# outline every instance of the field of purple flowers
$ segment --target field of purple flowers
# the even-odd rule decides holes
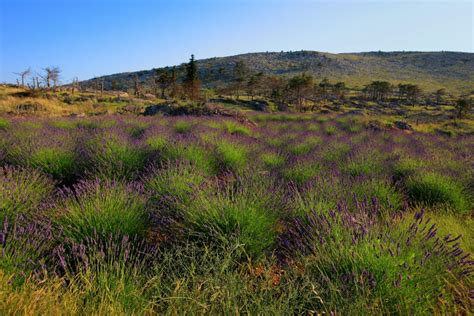
[[[242,123],[230,118],[105,116],[93,118],[31,119],[0,119],[0,314],[170,314],[183,313],[238,314],[305,314],[320,313],[343,314],[468,314],[473,312],[474,192],[474,136],[451,137],[392,129],[372,130],[352,116],[291,115],[253,115],[254,124]]]

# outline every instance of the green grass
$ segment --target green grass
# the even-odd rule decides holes
[[[194,125],[194,123],[187,121],[181,120],[183,121],[177,121],[174,126],[174,131],[179,134],[184,134],[189,133],[192,129]]]
[[[407,179],[405,185],[408,195],[413,202],[417,202],[432,206],[435,205],[443,205],[459,213],[465,213],[469,212],[471,205],[466,192],[462,185],[447,177],[433,172],[425,172],[413,176]]]
[[[69,150],[60,148],[40,148],[31,155],[29,165],[32,167],[37,168],[46,173],[61,181],[71,181],[79,171],[78,164],[75,153]]]
[[[185,221],[192,229],[191,233],[198,238],[211,238],[213,242],[222,243],[235,242],[242,244],[247,254],[255,258],[261,257],[274,244],[277,235],[278,209],[274,207],[275,196],[267,191],[267,184],[261,180],[252,185],[240,184],[238,190],[226,189],[219,189],[211,194],[202,192],[184,209]]]
[[[233,143],[225,140],[221,140],[216,143],[216,154],[218,162],[220,165],[222,170],[226,170],[238,173],[240,173],[244,171],[248,165],[248,149],[244,146],[237,143]]]
[[[134,144],[130,139],[118,137],[112,134],[105,134],[90,140],[87,144],[87,148],[90,161],[88,166],[91,173],[102,178],[115,179],[126,179],[131,180],[135,179],[145,166],[148,155],[146,151],[140,146]]]
[[[31,217],[35,215],[40,215],[39,210],[42,202],[45,202],[52,194],[54,190],[54,185],[53,181],[43,174],[36,170],[6,167],[0,167],[0,219],[8,218],[9,220],[13,220],[19,216]]]
[[[378,179],[369,179],[367,180],[354,182],[351,188],[349,195],[355,194],[357,198],[361,200],[366,199],[370,200],[375,197],[384,211],[398,211],[401,207],[403,203],[403,199],[401,193],[398,192],[396,188],[387,181]],[[346,197],[350,200],[350,195]]]
[[[176,163],[169,163],[154,172],[152,176],[147,179],[145,186],[155,200],[159,202],[169,204],[169,203],[181,205],[186,205],[192,202],[192,198],[198,190],[202,190],[201,186],[203,185],[206,179],[193,165],[186,163],[178,162]]]
[[[317,162],[307,161],[302,161],[286,167],[282,171],[282,175],[284,179],[295,184],[302,185],[309,181],[312,178],[319,174],[321,170],[321,166]]]
[[[63,202],[60,204],[59,209],[52,209],[51,212],[56,212],[51,215],[57,224],[63,227],[64,235],[69,238],[79,243],[89,237],[93,237],[97,235],[103,238],[127,236],[144,236],[148,222],[148,218],[145,206],[146,200],[139,190],[137,186],[129,186],[119,182],[103,181],[94,181],[92,182],[84,182],[74,188],[76,192],[70,192]]]
[[[214,175],[217,171],[217,162],[212,154],[212,150],[206,148],[201,144],[191,144],[179,142],[175,143],[161,143],[162,141],[155,138],[154,147],[161,146],[159,159],[163,162],[170,161],[184,161],[188,162],[203,172],[208,175]]]
[[[233,121],[226,121],[224,124],[225,130],[229,133],[233,135],[239,135],[250,136],[252,132],[249,128],[244,126],[244,125],[237,123]]]
[[[260,158],[266,168],[273,169],[281,167],[285,162],[285,158],[281,155],[277,153],[273,152],[265,152],[260,155]]]
[[[10,121],[4,118],[1,118],[0,116],[0,130],[4,130],[8,128],[10,125]]]

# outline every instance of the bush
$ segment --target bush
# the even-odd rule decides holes
[[[146,181],[145,187],[156,202],[163,203],[167,206],[179,204],[176,206],[189,204],[198,190],[202,190],[201,186],[205,181],[205,177],[192,165],[187,162],[173,162],[166,163],[161,169],[156,169]]]
[[[224,126],[227,132],[231,134],[236,135],[250,136],[251,134],[251,130],[248,128],[244,126],[233,121],[226,121],[224,124]]]
[[[313,289],[320,295],[319,300],[313,303],[316,310],[329,311],[338,310],[345,314],[351,314],[363,310],[375,314],[416,314],[433,313],[438,303],[440,290],[443,294],[442,309],[455,309],[457,302],[455,293],[449,291],[448,282],[456,282],[454,274],[459,275],[465,269],[455,256],[447,254],[459,250],[451,240],[436,238],[436,225],[423,217],[422,213],[416,213],[413,219],[404,218],[395,228],[380,234],[380,225],[372,215],[377,209],[360,208],[354,213],[341,210],[327,214],[316,212],[308,214],[306,218],[296,219],[286,233],[280,237],[282,247],[288,251],[288,260],[294,260],[295,256],[302,256],[303,264],[301,268],[304,273],[301,277],[309,279]],[[446,249],[446,253],[436,250],[439,246]]]
[[[36,170],[32,170],[10,167],[0,167],[0,221],[7,217],[11,221],[20,216],[30,217],[38,213],[41,204],[47,200],[53,192],[54,188],[54,183],[48,178]]]
[[[467,213],[470,209],[470,205],[464,189],[460,184],[449,178],[433,172],[426,172],[408,178],[405,184],[409,197],[416,202],[420,202],[427,205],[444,205],[452,209],[461,213]]]
[[[137,184],[125,184],[118,182],[109,180],[105,181],[96,180],[94,181],[83,181],[73,187],[64,191],[65,198],[58,206],[58,210],[52,209],[55,221],[63,230],[65,236],[77,242],[80,242],[89,237],[93,237],[97,235],[104,238],[127,236],[144,236],[148,220],[148,215],[145,208],[146,198],[143,194],[142,188]]]
[[[247,166],[248,158],[248,151],[246,147],[237,143],[232,143],[229,141],[224,140],[220,140],[216,145],[216,151],[218,163],[220,164],[222,170],[226,170],[238,173],[242,172]]]
[[[210,149],[205,148],[203,145],[195,144],[190,144],[182,142],[172,143],[168,143],[162,147],[159,158],[161,162],[172,161],[182,161],[187,162],[191,164],[197,169],[198,169],[206,174],[211,175],[215,174],[217,170],[217,163],[215,159],[210,152]],[[155,146],[160,145],[157,139],[155,139]]]
[[[37,168],[59,180],[67,182],[72,180],[78,172],[77,167],[78,165],[76,159],[75,153],[67,149],[55,148],[40,148],[31,155],[29,165],[32,167]]]
[[[10,126],[10,122],[6,119],[4,118],[0,118],[0,130],[4,130],[8,128]]]
[[[260,158],[266,168],[273,169],[280,167],[285,163],[285,158],[279,154],[278,153],[270,152],[265,152],[260,155]]]
[[[175,123],[174,128],[175,132],[179,134],[185,134],[190,132],[194,124],[193,123],[188,121],[180,120]]]
[[[311,179],[319,174],[321,170],[321,165],[317,162],[303,160],[305,161],[299,161],[283,169],[282,174],[283,178],[288,181],[292,182],[299,185],[303,185]]]
[[[121,131],[113,129],[105,132],[89,140],[86,144],[86,152],[87,156],[90,161],[89,171],[95,175],[103,178],[114,179],[122,179],[131,180],[136,179],[140,172],[144,169],[148,156],[146,150],[139,142],[131,140],[130,136],[125,134]]]
[[[238,183],[236,188],[221,188],[211,194],[200,192],[190,204],[184,208],[184,216],[186,224],[191,230],[190,234],[200,239],[210,240],[217,243],[235,241],[242,244],[250,257],[260,257],[273,246],[277,235],[278,207],[276,203],[277,198],[269,185],[261,181],[254,180],[253,184],[245,183]]]

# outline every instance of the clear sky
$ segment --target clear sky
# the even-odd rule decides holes
[[[443,50],[473,52],[473,1],[426,1],[390,0],[368,1],[334,0],[330,1],[306,0],[167,0],[0,0],[0,82],[13,82],[17,79],[14,73],[29,67],[38,72],[46,66],[58,66],[63,70],[61,82],[69,82],[75,75],[81,79],[120,72],[140,70],[186,62],[192,52],[197,59],[263,51],[315,50],[329,52],[392,51],[396,50],[437,51]]]

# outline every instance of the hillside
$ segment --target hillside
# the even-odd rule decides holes
[[[279,52],[253,53],[224,57],[220,57],[198,60],[200,77],[206,87],[216,87],[234,79],[233,68],[238,61],[243,61],[250,71],[270,75],[289,76],[303,72],[309,73],[319,79],[328,78],[331,82],[344,81],[349,86],[357,89],[374,80],[386,80],[395,84],[401,82],[417,83],[426,91],[433,91],[440,88],[444,88],[453,93],[466,93],[474,90],[474,54],[457,52],[377,52],[332,54],[312,51],[297,51],[295,52]],[[120,73],[98,78],[105,81],[105,89],[111,89],[113,81],[115,87],[121,89],[127,89],[132,87],[134,78],[138,76],[141,82],[145,84],[151,80],[154,69],[125,73]],[[96,78],[81,83],[86,86],[91,86]],[[178,68],[179,74],[183,69],[182,64]]]

